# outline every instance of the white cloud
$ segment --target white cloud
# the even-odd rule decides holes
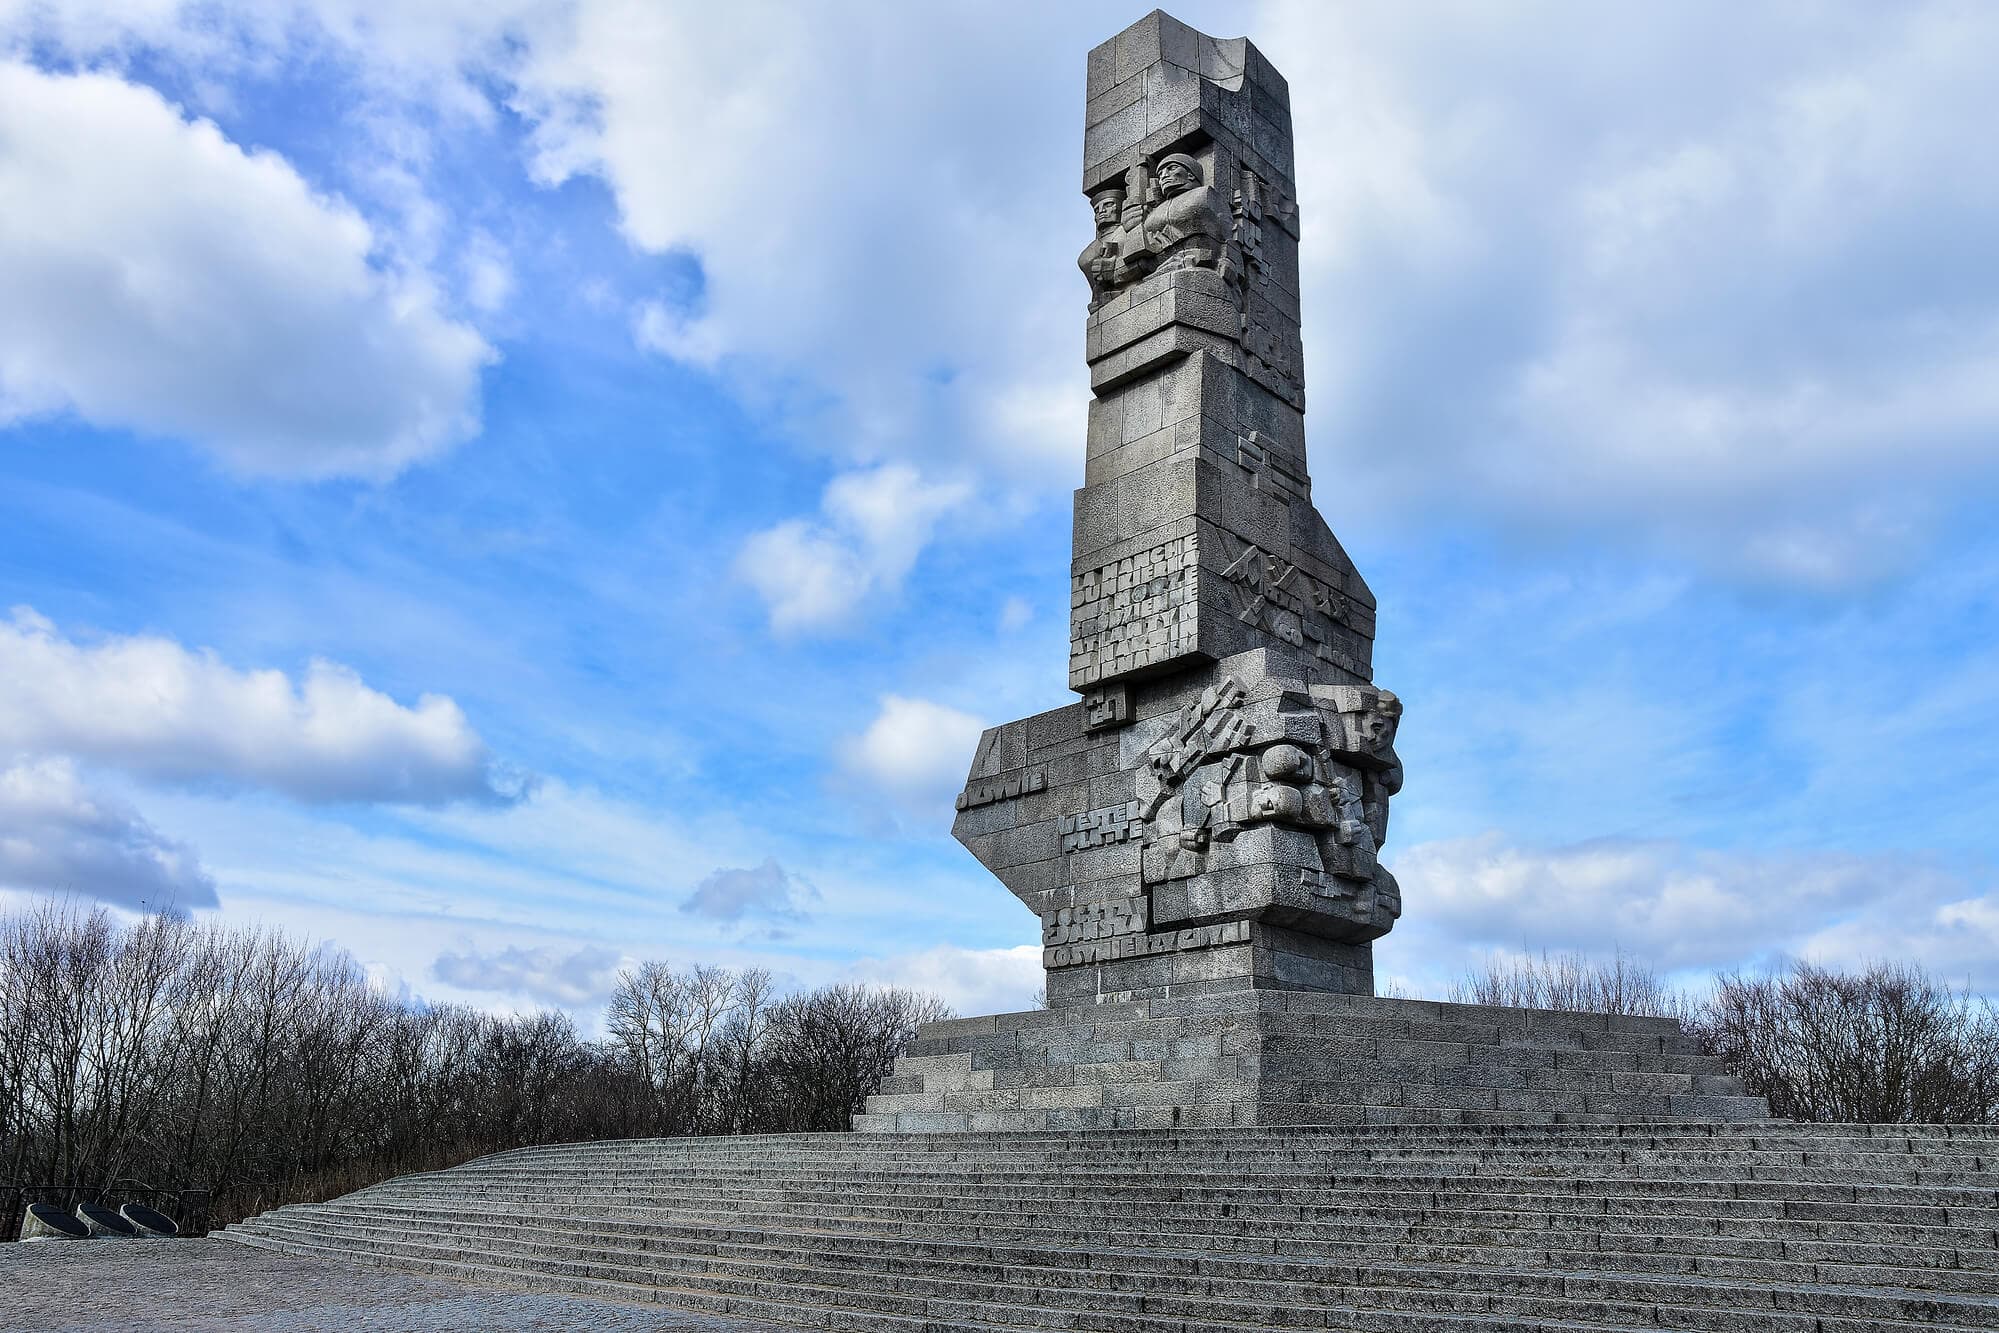
[[[1999,410],[1999,262],[1977,240],[1999,224],[1999,184],[1975,162],[1999,95],[1980,58],[1999,38],[1990,8],[1940,3],[1757,11],[1693,3],[1630,14],[1570,5],[1358,7],[1279,0],[1249,9],[1193,4],[1182,16],[1217,32],[1248,31],[1291,76],[1304,174],[1306,329],[1322,473],[1335,439],[1394,441],[1341,473],[1341,525],[1405,523],[1414,511],[1672,549],[1727,575],[1835,587],[1891,570],[1927,542],[1938,510],[1989,493]],[[640,341],[708,368],[848,468],[895,461],[978,476],[981,500],[1071,485],[1081,439],[1080,288],[1070,259],[1088,227],[1073,175],[1083,52],[1118,21],[1086,7],[1036,12],[1001,25],[961,7],[906,3],[858,24],[831,7],[760,4],[700,8],[617,0],[382,7],[344,0],[254,6],[84,3],[0,6],[0,32],[76,59],[167,52],[195,77],[218,77],[303,49],[335,51],[375,94],[490,115],[481,87],[501,87],[532,129],[531,170],[546,183],[594,175],[614,193],[624,234],[641,251],[691,255],[702,275],[693,299],[636,301]],[[821,519],[800,517],[759,537],[753,555],[789,624],[841,619],[875,580],[864,554]],[[465,288],[475,305],[497,289],[482,278]]]
[[[907,801],[933,801],[956,789],[964,780],[985,724],[970,714],[931,701],[890,694],[882,697],[878,714],[861,735],[846,742],[842,756],[847,767],[874,786]]]
[[[0,99],[9,110],[0,130],[0,197],[33,203],[0,210],[0,422],[70,410],[94,424],[188,439],[242,472],[296,477],[387,476],[476,432],[480,370],[493,353],[475,330],[446,316],[428,275],[378,263],[379,238],[352,207],[317,194],[282,157],[265,149],[247,153],[207,120],[189,121],[154,91],[104,74],[51,75],[17,62],[0,61]]]
[[[168,639],[148,636],[116,637],[85,645],[61,636],[49,621],[18,607],[0,631],[0,751],[66,755],[158,779],[269,788],[306,801],[377,801],[431,804],[459,799],[504,800],[486,747],[452,699],[427,693],[408,707],[367,686],[356,673],[335,663],[315,660],[297,682],[278,670],[237,670],[208,652],[194,652]]]
[[[872,592],[897,588],[941,519],[965,502],[970,490],[963,482],[928,482],[907,464],[887,464],[868,470],[841,474],[826,486],[818,520],[791,519],[753,535],[738,554],[737,571],[767,603],[772,629],[782,632],[829,629],[845,621]]]
[[[759,866],[744,868],[720,868],[703,879],[680,907],[683,912],[725,922],[738,922],[747,916],[784,921],[798,921],[805,917],[804,903],[819,895],[784,869],[775,858],[766,858]]]
[[[510,258],[499,241],[486,231],[475,231],[467,246],[462,261],[467,302],[478,310],[489,314],[503,309],[515,291],[515,278]]]
[[[1003,633],[1012,633],[1026,626],[1033,617],[1033,605],[1025,599],[1016,595],[1009,595],[1002,606],[999,618],[999,627]]]
[[[1999,988],[1999,888],[1981,889],[1962,875],[1917,854],[1706,850],[1664,840],[1600,839],[1557,847],[1518,846],[1492,833],[1420,844],[1391,859],[1407,903],[1407,915],[1384,946],[1404,972],[1418,956],[1433,969],[1472,962],[1495,951],[1573,950],[1604,957],[1620,950],[1661,970],[1705,971],[1757,965],[1776,955],[1797,955],[1849,966],[1884,957],[1910,960],[1960,979],[1967,974],[1986,988]]]
[[[190,849],[160,834],[129,806],[109,796],[87,789],[68,760],[51,758],[0,768],[0,887],[54,894],[74,893],[126,908],[181,912],[218,904],[214,883]]]
[[[504,947],[484,952],[468,944],[463,950],[441,952],[431,966],[432,978],[465,991],[501,993],[565,1007],[599,1006],[607,999],[622,960],[616,949],[586,945],[565,954],[549,947]]]
[[[1032,1007],[1034,996],[1044,985],[1042,950],[1038,944],[979,950],[941,944],[923,951],[884,958],[863,959],[852,966],[852,979],[875,984],[908,987],[937,994],[959,1014],[967,1016],[1024,1010]]]
[[[526,51],[516,71],[516,106],[534,126],[533,172],[547,183],[594,175],[614,193],[624,236],[642,252],[691,255],[702,278],[692,299],[639,301],[634,325],[640,344],[718,374],[762,417],[851,470],[828,491],[898,466],[979,477],[963,508],[999,507],[1073,485],[1082,450],[1087,392],[1080,352],[1086,294],[1073,261],[1090,225],[1073,174],[1084,53],[1104,23],[1075,13],[1021,13],[1004,22],[950,5],[896,3],[859,22],[832,7],[762,4],[723,8],[607,1],[579,6],[571,29]],[[920,508],[887,546],[856,536],[836,512],[791,518],[752,538],[739,566],[769,603],[780,632],[841,624],[877,589],[890,588],[937,529]]]
[[[1837,588],[1890,573],[1927,543],[1934,515],[1991,488],[1999,470],[1999,261],[1970,239],[1999,227],[1999,180],[1971,171],[1999,103],[1983,54],[1999,42],[1999,11],[1954,4],[1754,12],[1692,4],[1630,14],[1565,5],[1396,9],[1282,3],[1254,31],[1290,76],[1301,146],[1307,331],[1317,436],[1396,441],[1341,477],[1354,514],[1401,518],[1413,504],[1544,531],[1582,531],[1689,556],[1728,577]],[[1340,158],[1313,169],[1312,142],[1340,144]]]
[[[595,174],[615,193],[626,238],[646,252],[692,252],[706,279],[693,309],[641,308],[641,338],[670,355],[727,370],[749,396],[782,408],[820,446],[846,459],[979,457],[1016,480],[1081,449],[1081,289],[1072,258],[1088,228],[1070,173],[1078,108],[1036,95],[1049,84],[1081,90],[1082,55],[1098,25],[1067,15],[1003,23],[946,5],[896,4],[859,23],[833,8],[762,4],[720,9],[605,0],[579,7],[567,31],[528,50],[517,69],[517,105],[535,124],[534,171],[548,182]],[[1067,66],[1048,60],[1050,26],[1072,32]],[[1052,415],[1034,404],[1067,403]]]
[[[482,86],[492,70],[506,66],[510,44],[533,41],[564,23],[566,6],[558,0],[427,0],[425,4],[384,5],[375,0],[244,0],[196,3],[183,0],[0,0],[0,43],[71,62],[121,65],[140,60],[177,63],[189,74],[205,104],[229,102],[229,81],[244,75],[266,75],[283,60],[325,60],[343,65],[374,97],[414,102],[478,123],[490,121],[494,109]]]

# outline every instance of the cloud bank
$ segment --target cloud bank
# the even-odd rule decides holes
[[[216,886],[191,849],[159,833],[126,803],[87,788],[70,762],[55,757],[0,768],[0,887],[52,894],[79,894],[127,909],[175,912],[217,906]]]
[[[850,971],[854,979],[874,984],[907,987],[936,994],[963,1016],[1030,1009],[1035,995],[1044,985],[1041,946],[1031,944],[1003,948],[971,949],[942,944],[922,951],[885,958],[860,960]]]
[[[1973,240],[1999,227],[1999,179],[1973,169],[1999,101],[1983,55],[1999,43],[1999,11],[1957,4],[1754,11],[1698,3],[1631,14],[1578,5],[1366,7],[1273,4],[1258,34],[1291,77],[1299,142],[1338,146],[1301,179],[1309,366],[1318,459],[1349,451],[1343,503],[1359,516],[1398,518],[1415,511],[1670,552],[1723,579],[1831,589],[1876,581],[1919,555],[1966,485],[1988,494],[1999,471],[1999,263]]]
[[[0,631],[0,752],[57,753],[155,779],[273,790],[307,802],[381,802],[436,804],[455,800],[504,801],[514,797],[497,779],[489,752],[456,703],[442,695],[422,695],[413,707],[401,705],[338,664],[315,660],[297,681],[276,670],[237,670],[209,654],[154,636],[111,637],[94,644],[77,644],[28,608],[17,608]]]
[[[1698,3],[1623,14],[1580,5],[1351,7],[1276,0],[1246,8],[1194,4],[1183,16],[1215,32],[1249,32],[1291,76],[1303,173],[1307,333],[1319,472],[1339,479],[1336,526],[1444,521],[1664,550],[1722,580],[1839,589],[1891,575],[1926,550],[1940,519],[1999,479],[1999,259],[1976,241],[1999,226],[1999,181],[1973,169],[1999,99],[1981,56],[1999,41],[1993,10],[1951,3],[1755,11]],[[1090,9],[997,17],[948,5],[900,4],[867,25],[815,6],[660,7],[627,0],[434,7],[388,16],[339,0],[275,6],[0,8],[0,31],[71,58],[164,59],[205,75],[308,49],[333,53],[375,103],[490,122],[502,101],[529,127],[526,169],[541,184],[599,180],[634,251],[690,258],[700,277],[684,292],[620,293],[642,344],[719,376],[762,415],[857,479],[900,464],[925,488],[971,482],[982,502],[1069,487],[1081,443],[1080,284],[1069,261],[1088,224],[1072,175],[1083,52],[1118,21]],[[200,436],[242,468],[308,475],[391,472],[470,430],[483,343],[438,311],[425,279],[372,266],[368,227],[268,154],[246,154],[142,90],[99,75],[67,80],[14,65],[23,126],[64,128],[8,138],[14,182],[77,203],[58,225],[8,235],[15,271],[91,292],[56,362],[0,356],[11,412],[69,404],[92,419]],[[942,527],[917,517],[886,546],[844,525],[830,491],[824,510],[766,526],[740,564],[787,632],[838,625],[898,581]],[[194,311],[170,283],[124,292],[109,257],[130,253],[153,274],[189,273],[226,299]],[[475,237],[463,264],[469,303],[498,309],[511,281]],[[344,369],[315,354],[338,336],[369,354]],[[269,291],[307,317],[280,329],[256,294]],[[209,401],[199,384],[257,384],[249,401]],[[245,201],[226,216],[179,215],[212,197]],[[105,334],[121,354],[90,362],[75,350]],[[246,337],[174,339],[224,322]]]
[[[1698,972],[1752,966],[1777,955],[1802,955],[1849,966],[1881,958],[1915,958],[1957,981],[1970,980],[1983,990],[1999,989],[1999,884],[1985,883],[1922,854],[1736,851],[1699,848],[1668,840],[1605,838],[1558,846],[1522,846],[1492,833],[1420,844],[1392,859],[1411,917],[1383,946],[1396,961],[1427,954],[1430,966],[1474,959],[1494,951],[1573,950],[1601,957],[1622,950],[1662,969]]]
[[[810,888],[791,875],[773,858],[769,858],[754,868],[720,868],[703,879],[681,905],[682,912],[722,922],[741,922],[746,916],[781,921],[795,921],[805,919],[805,902],[817,896]]]
[[[847,740],[842,758],[848,770],[870,784],[905,802],[925,804],[948,800],[951,793],[961,786],[985,723],[961,710],[927,700],[891,694],[882,697],[877,715],[860,735]]]
[[[0,425],[41,414],[71,411],[93,424],[191,441],[241,473],[303,478],[384,477],[453,446],[479,429],[479,374],[493,352],[474,329],[447,316],[429,276],[379,263],[380,238],[352,207],[319,194],[278,154],[235,145],[209,120],[189,120],[155,91],[102,73],[50,74],[18,61],[0,60],[0,196],[23,204],[0,210]]]
[[[584,946],[566,954],[551,948],[511,946],[484,952],[472,947],[438,954],[430,971],[434,979],[464,990],[522,996],[540,1002],[570,1008],[601,1005],[609,995],[621,959],[616,950],[600,946]]]

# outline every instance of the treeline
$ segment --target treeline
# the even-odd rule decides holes
[[[413,1004],[381,993],[348,955],[271,932],[151,916],[131,922],[49,906],[0,918],[0,1225],[11,1204],[65,1190],[122,1200],[146,1190],[208,1192],[215,1225],[285,1202],[326,1198],[401,1172],[442,1167],[483,1153],[540,1143],[643,1136],[844,1130],[922,1023],[949,1015],[937,998],[904,990],[840,985],[787,995],[763,971],[642,964],[618,977],[599,1038],[587,1037],[560,1011],[501,1017],[463,1006]],[[1462,1002],[1675,1017],[1781,1118],[1834,1121],[1999,1122],[1999,1019],[1988,1004],[1909,965],[1879,964],[1850,975],[1800,961],[1770,976],[1723,974],[1703,991],[1678,990],[1626,957],[1605,964],[1574,955],[1492,963],[1465,976],[1448,997]]]
[[[1753,1093],[1767,1098],[1774,1117],[1792,1120],[1855,1123],[1999,1123],[1999,1017],[1989,1002],[1909,964],[1880,962],[1851,973],[1797,960],[1770,974],[1721,973],[1702,991],[1669,986],[1651,968],[1620,955],[1607,962],[1572,954],[1492,960],[1463,976],[1448,998],[1465,1003],[1673,1017]]]
[[[380,993],[348,954],[265,931],[152,916],[122,925],[106,914],[48,906],[0,919],[0,1183],[39,1198],[58,1188],[129,1199],[135,1188],[208,1191],[215,1226],[280,1203],[328,1197],[404,1171],[435,1168],[489,1152],[537,1143],[663,1135],[840,1130],[886,1074],[918,1024],[949,1014],[936,997],[902,990],[845,985],[782,995],[767,972],[643,965],[619,977],[600,1041],[585,1037],[563,1012],[504,1017],[461,1006],[412,1004]]]

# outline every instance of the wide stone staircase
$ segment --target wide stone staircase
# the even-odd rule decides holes
[[[1097,1333],[1208,1333],[1301,1328],[1397,1333],[1492,1333],[1515,1329],[1832,1333],[1999,1328],[1999,1128],[1734,1123],[1625,1125],[1439,1125],[1192,1128],[989,1134],[841,1134],[607,1142],[524,1149],[382,1184],[328,1203],[280,1208],[219,1233],[246,1244],[488,1282],[519,1284],[830,1330],[1091,1330]]]

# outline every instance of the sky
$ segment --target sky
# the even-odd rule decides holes
[[[1037,922],[948,835],[978,730],[1065,702],[1068,517],[1084,446],[1081,124],[1086,51],[1141,15],[1136,5],[363,0],[0,0],[0,907],[47,897],[276,927],[349,950],[385,989],[426,1000],[594,1015],[619,968],[641,959],[767,967],[791,986],[858,980],[930,987],[967,1014],[1025,1007],[1040,980]],[[1375,951],[1383,984],[1427,996],[1495,952],[1623,952],[1683,979],[1802,955],[1841,965],[1894,957],[1999,992],[1999,290],[1997,7],[1987,4],[1262,3],[1177,5],[1183,21],[1257,42],[1293,87],[1314,497],[1380,599],[1377,678],[1406,702],[1391,852],[1407,914]]]

